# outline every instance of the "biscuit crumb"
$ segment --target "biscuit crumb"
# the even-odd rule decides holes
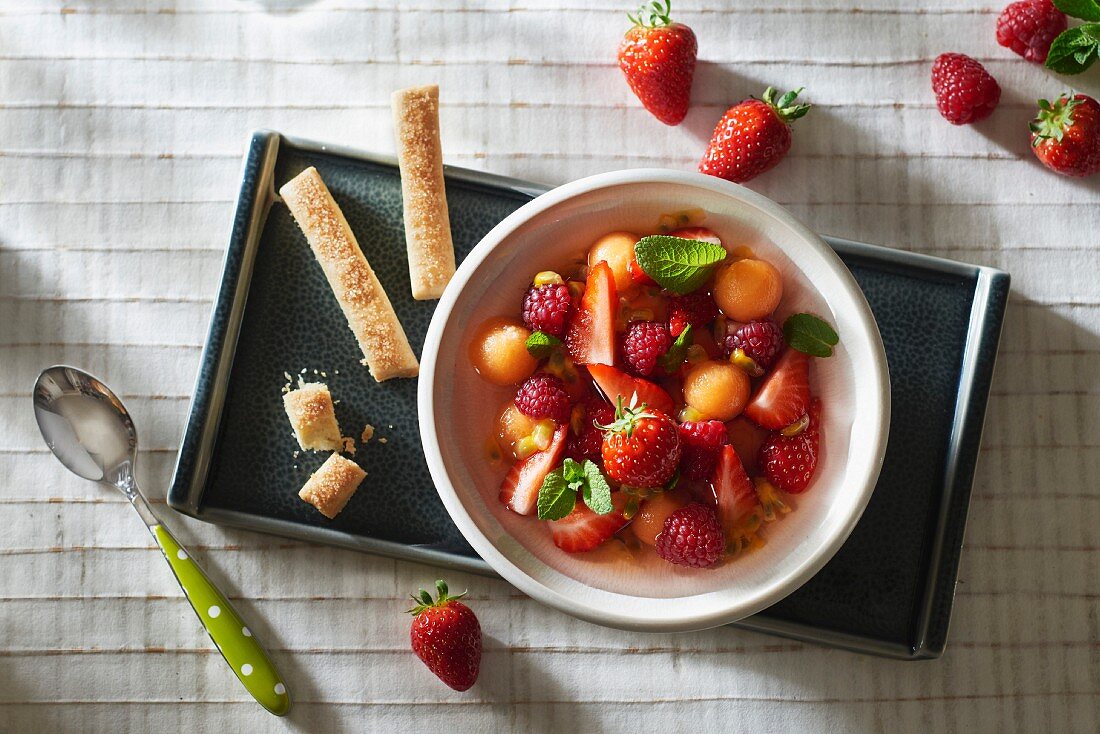
[[[380,437],[378,440],[380,444],[387,444],[389,440],[385,437]]]
[[[370,441],[374,434],[375,428],[370,424],[366,424],[363,429],[361,436],[361,441],[364,443]]]
[[[349,437],[340,437],[343,445],[342,452],[353,456],[356,452],[356,444],[353,438]]]

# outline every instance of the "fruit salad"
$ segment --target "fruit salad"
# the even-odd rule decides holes
[[[670,563],[693,568],[711,567],[763,545],[766,525],[794,509],[791,497],[812,489],[821,443],[822,403],[810,393],[814,358],[828,358],[839,339],[831,326],[815,315],[784,313],[782,275],[774,265],[722,240],[717,232],[696,225],[706,215],[698,210],[660,217],[657,233],[644,236],[618,231],[601,236],[584,254],[556,271],[533,272],[525,293],[517,295],[518,314],[490,319],[477,330],[468,346],[471,365],[485,381],[511,389],[488,442],[488,456],[507,465],[498,500],[513,512],[530,518],[530,533],[548,533],[561,551],[581,554],[613,541],[636,553],[655,553]]]

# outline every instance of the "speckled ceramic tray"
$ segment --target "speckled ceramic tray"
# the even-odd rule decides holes
[[[359,364],[360,353],[334,303],[326,281],[285,206],[275,203],[275,189],[310,164],[318,167],[381,279],[418,354],[435,304],[411,300],[405,255],[399,176],[390,159],[259,132],[251,141],[220,287],[168,502],[173,508],[198,519],[491,575],[451,522],[433,488],[422,454],[417,426],[415,380],[393,380],[378,386]],[[1006,273],[880,247],[826,238],[857,277],[879,322],[892,376],[891,439],[875,494],[852,536],[823,570],[790,597],[736,626],[882,655],[908,659],[937,657],[944,649],[973,474],[1009,284]],[[345,432],[357,438],[368,421],[376,427],[375,437],[356,453],[369,473],[364,485],[337,519],[329,522],[297,498],[297,490],[324,458],[297,450],[282,407],[280,388],[303,370],[308,379],[325,379],[339,402],[336,415]],[[546,189],[542,186],[468,170],[447,169],[447,190],[457,256],[462,257],[503,217]],[[919,327],[930,322],[940,326],[932,332]]]

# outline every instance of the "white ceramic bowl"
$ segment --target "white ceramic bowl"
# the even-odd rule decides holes
[[[843,544],[860,516],[876,483],[887,442],[890,401],[887,367],[880,336],[867,303],[850,273],[824,242],[772,201],[741,186],[692,172],[646,169],[601,174],[563,185],[524,205],[488,233],[461,265],[439,303],[425,341],[418,395],[421,436],[431,475],[450,516],[477,553],[504,578],[531,597],[579,618],[617,628],[653,631],[701,629],[735,621],[773,605],[813,576]],[[534,272],[555,269],[585,250],[599,235],[615,230],[654,232],[660,214],[702,207],[708,214],[704,225],[716,231],[727,246],[747,246],[782,271],[785,293],[777,315],[810,310],[834,324],[842,339],[832,358],[813,360],[813,391],[823,399],[822,450],[814,483],[808,492],[792,499],[797,509],[766,528],[764,548],[711,569],[698,570],[672,566],[650,553],[643,562],[612,562],[615,549],[572,555],[556,549],[543,522],[508,512],[496,498],[506,468],[489,463],[485,448],[500,409],[512,395],[511,389],[492,386],[478,377],[466,358],[470,336],[483,321],[494,316],[518,317],[520,302]]]

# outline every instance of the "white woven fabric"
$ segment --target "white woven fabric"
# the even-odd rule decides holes
[[[871,0],[857,12],[838,0],[779,0],[773,3],[677,2],[677,17],[697,29],[701,52],[692,110],[682,127],[665,128],[639,109],[613,62],[630,0],[477,2],[372,2],[104,0],[62,6],[54,0],[6,0],[0,4],[0,625],[0,727],[11,731],[676,730],[806,731],[1095,731],[1100,705],[1100,538],[1100,284],[1100,182],[1060,179],[1040,168],[1027,150],[1026,127],[1036,96],[1058,94],[1067,84],[995,45],[992,26],[999,8],[970,2]],[[487,634],[482,679],[472,691],[459,695],[437,683],[408,650],[405,593],[436,578],[435,569],[221,528],[180,518],[163,505],[216,286],[247,133],[259,126],[363,148],[390,151],[389,92],[398,86],[439,81],[448,162],[554,183],[599,171],[642,165],[693,166],[723,106],[771,85],[805,88],[816,109],[795,125],[795,148],[780,168],[751,183],[821,232],[1002,267],[1015,281],[978,471],[948,652],[936,663],[897,663],[726,629],[687,635],[638,636],[585,625],[520,597],[504,583],[447,573],[452,589],[466,586]],[[122,498],[76,479],[48,455],[35,430],[28,392],[37,370],[54,361],[84,365],[118,388],[141,427],[143,484],[172,527],[235,599],[282,668],[296,703],[289,720],[275,720],[249,699],[206,638],[146,533]],[[1005,90],[994,118],[975,127],[952,128],[934,110],[928,80],[931,59],[949,49],[981,58]],[[1096,70],[1072,82],[1097,94]]]

